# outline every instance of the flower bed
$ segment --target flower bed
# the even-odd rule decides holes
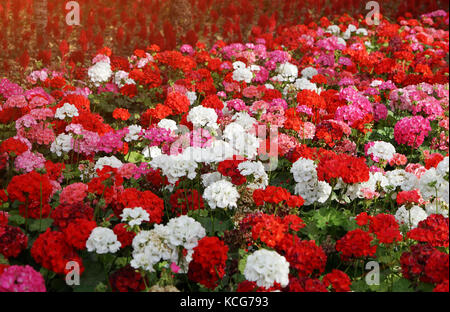
[[[87,68],[63,61],[60,72],[44,68],[32,71],[20,85],[5,78],[0,80],[0,291],[288,291],[292,292],[333,291],[448,291],[449,118],[448,47],[448,12],[438,11],[413,19],[399,19],[396,24],[383,19],[379,26],[367,26],[363,20],[344,16],[331,22],[324,18],[319,24],[300,25],[283,28],[276,37],[262,34],[251,43],[228,44],[218,40],[211,48],[201,43],[163,51],[156,44],[137,50],[129,57],[118,56],[106,46],[98,51]]]

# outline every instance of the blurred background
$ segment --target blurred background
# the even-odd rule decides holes
[[[80,64],[90,60],[94,53],[103,46],[109,46],[116,55],[128,55],[137,48],[145,48],[152,44],[158,44],[163,49],[172,49],[181,43],[196,44],[199,40],[209,46],[219,39],[228,43],[247,41],[262,35],[268,38],[286,27],[299,24],[319,23],[322,16],[332,20],[343,14],[362,19],[370,11],[365,8],[367,1],[355,0],[317,0],[313,1],[297,0],[78,0],[80,11],[80,25],[69,26],[66,22],[66,15],[71,11],[65,9],[68,1],[56,0],[0,0],[0,77],[19,75],[35,62],[47,66],[61,59]],[[440,9],[449,10],[448,0],[379,0],[380,12],[386,19],[394,21],[400,17],[419,18],[421,14]]]

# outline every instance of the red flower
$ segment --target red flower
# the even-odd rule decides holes
[[[40,219],[41,218],[47,218],[50,212],[49,200],[52,193],[53,189],[47,174],[43,175],[33,171],[23,175],[14,176],[7,187],[7,191],[11,202],[18,201],[22,203],[19,207],[19,211],[22,216],[26,218]]]
[[[240,283],[239,282],[236,292],[272,292],[281,290],[281,285],[277,284],[279,283],[273,283],[275,284],[271,288],[257,287],[256,282],[244,281]]]
[[[449,280],[449,255],[446,253],[436,250],[435,250],[428,259],[425,266],[425,273],[433,282],[437,284],[441,283],[446,280]]]
[[[224,105],[217,95],[213,94],[208,96],[202,101],[201,105],[208,108],[212,108],[216,110],[220,110],[221,111],[224,107]]]
[[[218,237],[203,237],[198,243],[197,247],[195,247],[191,262],[189,264],[188,276],[190,280],[197,282],[210,289],[216,288],[219,282],[225,274],[225,270],[227,258],[228,248]]]
[[[4,226],[0,224],[0,253],[7,259],[12,257],[14,258],[18,256],[21,252],[23,250],[27,248],[28,238],[22,231],[20,228],[16,227],[8,226]]]
[[[119,218],[124,208],[128,208],[141,207],[149,213],[150,217],[150,222],[161,223],[164,212],[164,204],[163,200],[156,195],[150,191],[146,191],[142,192],[134,188],[128,188],[119,194],[116,201],[113,206],[113,210],[116,216]]]
[[[425,274],[425,267],[429,258],[436,250],[431,245],[427,244],[417,244],[410,247],[410,252],[405,252],[401,255],[400,260],[402,271],[403,276],[407,279],[412,280],[419,280],[425,283],[432,283],[432,279]],[[448,268],[447,273],[448,275]]]
[[[119,119],[124,121],[128,120],[131,116],[127,109],[117,108],[113,111],[112,117],[113,116],[114,119],[119,120]]]
[[[126,84],[120,88],[120,92],[122,95],[127,96],[130,98],[134,98],[137,94],[137,88],[135,84]]]
[[[369,180],[369,169],[363,157],[361,158],[345,154],[331,154],[322,157],[317,167],[317,174],[320,181],[326,181],[332,184],[332,180],[336,181],[337,178],[341,178],[345,183],[350,184],[365,182]]]
[[[184,95],[178,92],[170,92],[167,96],[166,100],[164,104],[170,108],[176,115],[188,112],[189,111],[190,103],[188,98]]]
[[[145,282],[141,274],[130,266],[128,265],[116,271],[110,275],[109,279],[111,286],[113,292],[139,292],[144,290],[146,286],[145,287]]]
[[[68,226],[61,231],[65,234],[66,242],[75,249],[82,250],[86,249],[86,242],[90,235],[93,229],[97,227],[97,223],[95,221],[91,221],[84,219],[76,219],[67,225]]]
[[[448,293],[449,291],[449,281],[448,279],[437,285],[436,286],[433,290],[433,292],[444,292]],[[1,275],[1,271],[0,273]]]
[[[353,258],[362,258],[368,256],[374,256],[377,246],[372,246],[371,243],[373,239],[370,234],[360,229],[356,229],[347,233],[346,235],[336,242],[336,250],[341,253],[341,257],[343,261]]]
[[[418,190],[413,190],[409,191],[402,191],[397,194],[397,196],[396,201],[399,206],[406,204],[420,204],[424,201],[423,200]]]
[[[28,150],[28,146],[20,140],[12,138],[9,138],[5,140],[0,144],[0,154],[6,153],[7,154],[11,157],[16,157]]]
[[[246,160],[237,160],[231,159],[229,160],[225,160],[219,163],[217,170],[224,176],[230,177],[232,181],[231,182],[236,185],[240,185],[244,184],[247,180],[245,176],[241,175],[241,174],[237,167],[241,163],[245,161]]]
[[[316,245],[315,241],[299,241],[287,250],[285,256],[291,267],[297,269],[299,277],[309,277],[313,275],[322,273],[325,269],[325,266],[327,261],[327,257],[325,253],[322,248]]]
[[[382,243],[389,244],[395,241],[401,241],[402,237],[399,229],[399,225],[396,220],[394,216],[389,214],[379,214],[376,216],[370,218],[369,231],[375,234],[381,244]]]
[[[417,228],[411,230],[407,233],[407,237],[416,241],[429,243],[432,247],[449,247],[449,218],[443,216],[439,214],[432,214],[424,220],[419,222]]]
[[[118,223],[113,229],[114,233],[116,234],[118,239],[121,244],[121,248],[124,248],[131,245],[134,238],[136,234],[132,231],[128,231],[125,227],[126,224],[122,223]]]
[[[82,260],[72,247],[67,244],[65,235],[61,232],[51,231],[48,228],[47,231],[39,236],[35,241],[31,249],[31,255],[38,264],[41,264],[41,266],[58,274],[66,274],[70,271],[66,268],[67,262],[74,261],[78,263],[80,267],[80,273],[84,272],[84,267],[82,265]]]
[[[316,279],[304,277],[296,278],[298,277],[291,277],[289,281],[289,285],[287,289],[288,292],[328,292],[328,290],[326,286],[323,282],[318,279]]]
[[[288,215],[283,218],[283,223],[287,225],[288,228],[294,231],[298,231],[306,226],[306,225],[303,220],[299,217],[295,215]]]
[[[189,210],[190,211],[196,210],[204,208],[204,202],[202,196],[200,196],[197,190],[193,189],[178,189],[175,193],[170,196],[170,204],[172,208],[172,212],[178,216],[187,214]]]
[[[54,209],[51,214],[51,218],[54,220],[53,225],[57,226],[61,231],[68,226],[73,222],[78,219],[93,220],[94,210],[91,206],[85,205],[81,203],[75,204],[61,204]]]
[[[253,240],[259,240],[264,243],[268,246],[272,248],[278,245],[283,238],[288,229],[287,225],[283,223],[281,218],[273,215],[262,214],[255,217],[251,222],[252,226],[251,231]]]
[[[371,217],[365,212],[358,214],[355,219],[356,219],[357,225],[362,226],[367,225]]]
[[[6,226],[8,223],[8,217],[9,217],[8,213],[4,211],[0,211],[0,227],[2,226]],[[1,194],[3,190],[0,190],[0,206],[1,204],[3,199],[1,197],[2,194]]]
[[[331,273],[326,274],[323,279],[323,283],[327,286],[331,285],[336,292],[348,292],[352,289],[350,289],[351,284],[351,280],[347,274],[339,270],[333,269]]]
[[[425,158],[425,167],[426,169],[430,169],[432,167],[436,168],[439,163],[444,159],[444,156],[438,153],[434,153]]]

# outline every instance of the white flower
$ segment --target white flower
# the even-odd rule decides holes
[[[165,237],[169,235],[165,226],[155,225],[154,229],[150,231],[140,231],[134,238],[132,244],[133,250],[132,254],[133,258],[130,263],[131,266],[136,269],[143,269],[150,272],[154,272],[153,266],[161,260],[169,260],[173,255],[174,251],[169,244],[165,241]]]
[[[257,286],[268,288],[272,287],[275,283],[279,283],[282,287],[286,287],[289,283],[289,264],[284,257],[278,254],[277,252],[264,249],[261,249],[248,256],[244,271],[245,278],[249,281],[256,282]]]
[[[340,38],[337,38],[337,43],[341,45],[347,46],[346,41],[342,38],[338,37]]]
[[[217,121],[218,117],[214,109],[205,107],[200,105],[195,107],[190,110],[188,115],[187,117],[187,121],[191,122],[193,124],[194,128],[199,128],[208,127],[212,129],[216,129],[218,128]]]
[[[302,76],[307,79],[311,79],[313,77],[318,74],[318,72],[315,68],[311,67],[307,67],[301,71]]]
[[[419,181],[419,188],[422,195],[424,199],[429,199],[433,197],[440,199],[449,204],[449,193],[448,170],[448,157],[444,158],[438,165],[437,168],[432,167],[424,173],[421,177]]]
[[[201,176],[202,183],[205,188],[214,183],[223,179],[224,179],[220,172],[216,171],[215,172],[203,174]]]
[[[179,217],[170,219],[166,226],[166,229],[169,234],[166,239],[171,245],[176,246],[182,246],[187,249],[191,249],[195,248],[198,244],[199,240],[206,236],[206,231],[199,222],[190,217],[184,215]]]
[[[405,172],[403,181],[401,185],[400,186],[403,192],[404,191],[409,191],[420,188],[419,187],[419,180],[415,174],[409,172]]]
[[[135,84],[135,82],[133,79],[129,78],[129,74],[127,72],[120,70],[114,74],[113,82],[120,88],[121,88],[125,85],[128,85]]]
[[[236,189],[231,182],[224,180],[219,181],[215,182],[210,185],[206,188],[204,192],[203,197],[208,203],[208,204],[211,209],[222,208],[230,208],[237,207],[237,201],[239,198],[239,194]]]
[[[236,82],[244,81],[247,83],[251,83],[252,78],[253,80],[253,75],[252,71],[248,68],[246,68],[244,63],[240,62],[236,62],[234,63],[233,64],[234,69],[235,68],[232,75],[233,80],[238,81]],[[241,64],[236,65],[237,63],[241,63],[244,64],[243,68]]]
[[[258,149],[260,144],[260,140],[252,134],[247,133],[241,125],[236,122],[232,122],[226,127],[224,131],[223,136],[237,152],[240,155],[250,159],[254,158],[258,153]]]
[[[195,91],[187,91],[186,93],[186,97],[189,99],[190,103],[190,105],[193,105],[197,99],[197,96]]]
[[[110,64],[106,62],[97,62],[97,63],[90,67],[88,71],[88,75],[91,81],[92,82],[98,87],[102,83],[107,82],[113,74],[111,68]]]
[[[371,87],[375,88],[379,86],[384,82],[381,80],[373,80],[370,85],[370,87]]]
[[[404,184],[408,176],[410,178],[410,177],[406,171],[402,169],[394,169],[396,170],[388,171],[385,175],[389,182],[389,185],[393,186],[395,190],[395,188]]]
[[[396,152],[395,147],[390,143],[382,141],[375,141],[373,145],[367,150],[367,154],[378,158],[382,160],[388,161],[393,157]]]
[[[315,92],[318,94],[322,93],[321,92],[320,88],[318,88],[316,84],[309,81],[308,79],[304,78],[299,78],[301,79],[297,79],[293,85],[294,88],[298,90],[310,90]]]
[[[436,168],[432,167],[424,173],[421,177],[419,181],[419,188],[422,195],[424,199],[428,199],[434,196],[447,198],[448,203],[448,182],[444,180],[442,176],[438,174]]]
[[[86,242],[86,247],[89,252],[95,251],[98,254],[115,253],[120,249],[121,245],[117,238],[116,234],[111,229],[102,227],[95,227]]]
[[[449,157],[447,156],[437,165],[436,169],[436,173],[441,176],[443,177],[449,174]],[[448,180],[448,177],[447,178]]]
[[[368,33],[367,29],[363,28],[359,28],[356,30],[356,34],[358,35],[367,36],[368,34]]]
[[[176,122],[172,120],[168,119],[163,119],[158,123],[158,127],[168,130],[175,131],[178,129]]]
[[[237,124],[243,127],[244,130],[247,131],[253,128],[254,124],[257,124],[257,120],[249,115],[248,112],[242,111],[243,112],[238,112],[233,115],[232,120]]]
[[[298,75],[298,70],[297,66],[288,62],[282,64],[280,64],[277,70],[279,74],[278,79],[276,80],[282,81],[286,81],[293,82],[297,79]]]
[[[332,189],[328,183],[324,181],[318,181],[315,179],[304,182],[297,183],[294,190],[296,194],[301,196],[305,201],[305,205],[310,205],[315,202],[324,203],[329,197],[331,193]]]
[[[55,141],[51,143],[50,152],[55,153],[59,156],[61,156],[63,152],[66,153],[72,150],[72,136],[69,134],[61,134],[56,137]]]
[[[138,139],[140,134],[142,130],[142,127],[138,125],[130,125],[128,128],[129,131],[126,135],[124,139],[127,143],[128,142],[134,141]]]
[[[237,70],[235,69],[244,69],[246,68],[246,64],[241,61],[237,61],[232,64],[233,68],[233,69]]]
[[[299,183],[306,182],[313,180],[317,180],[317,176],[316,167],[313,160],[303,158],[299,158],[292,166],[291,170],[290,171],[293,175],[295,181]]]
[[[68,118],[79,116],[78,110],[77,110],[76,106],[73,105],[68,103],[65,103],[62,107],[58,108],[55,113],[55,118],[62,120],[63,120],[67,117]]]
[[[131,226],[140,225],[144,221],[150,222],[150,216],[148,212],[141,207],[136,207],[134,208],[127,208],[123,209],[122,214],[120,215],[122,218],[122,222],[126,222]]]
[[[100,158],[99,158],[96,163],[94,167],[95,170],[100,169],[100,170],[103,169],[104,166],[107,166],[118,169],[121,167],[122,167],[123,163],[118,159],[114,156],[106,157],[107,156]]]
[[[236,122],[235,122],[228,124],[225,128],[223,133],[223,137],[231,141],[235,136],[239,136],[245,133],[244,127],[238,123]]]
[[[335,35],[339,35],[340,33],[340,29],[338,25],[331,25],[329,26],[328,26],[325,32],[330,33]]]
[[[395,215],[396,220],[401,224],[405,224],[410,228],[416,228],[419,222],[425,220],[428,216],[428,214],[422,208],[418,206],[414,206],[409,210],[406,209],[405,206],[401,206],[397,211]]]
[[[447,203],[443,201],[435,199],[433,202],[426,204],[426,206],[425,208],[428,215],[435,214],[440,214],[448,218],[449,212],[449,207]]]
[[[187,151],[177,155],[170,155],[162,154],[153,158],[150,164],[153,169],[161,169],[163,174],[167,177],[169,183],[174,184],[178,181],[179,178],[186,176],[191,180],[195,178],[197,174],[196,171],[198,165],[197,163]]]
[[[260,161],[254,162],[249,161],[245,161],[238,165],[238,169],[243,176],[248,176],[253,175],[253,181],[246,186],[251,189],[265,189],[268,184],[268,176],[265,171],[264,166]]]
[[[143,154],[145,158],[155,158],[163,154],[160,148],[156,146],[148,147],[148,146],[143,149],[142,154]]]

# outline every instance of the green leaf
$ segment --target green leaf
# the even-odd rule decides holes
[[[4,264],[8,265],[9,263],[7,259],[3,256],[4,255],[0,253],[0,264]]]
[[[417,287],[417,289],[416,290],[420,292],[432,292],[434,288],[434,286],[433,284],[425,283],[420,283]]]
[[[412,292],[413,290],[411,286],[412,286],[409,280],[408,280],[404,278],[399,278],[401,279],[398,279],[393,282],[392,289],[393,292]]]
[[[26,219],[19,214],[18,215],[18,211],[14,211],[9,213],[9,217],[8,219],[10,223],[10,224],[18,226],[24,224]]]
[[[128,154],[125,158],[126,160],[127,158],[129,162],[136,163],[143,162],[145,159],[143,155],[137,152],[133,151],[130,154],[129,152],[129,157],[128,159]]]
[[[244,274],[244,272],[246,265],[247,259],[249,255],[247,254],[239,261],[238,268],[241,274]]]
[[[36,232],[45,232],[52,224],[54,219],[48,218],[44,219],[30,219],[29,222],[29,231]]]
[[[89,255],[89,257],[83,257],[83,264],[85,269],[80,278],[80,285],[73,286],[74,292],[90,292],[95,291],[100,281],[105,281],[105,276],[103,267],[98,258],[94,255]]]

